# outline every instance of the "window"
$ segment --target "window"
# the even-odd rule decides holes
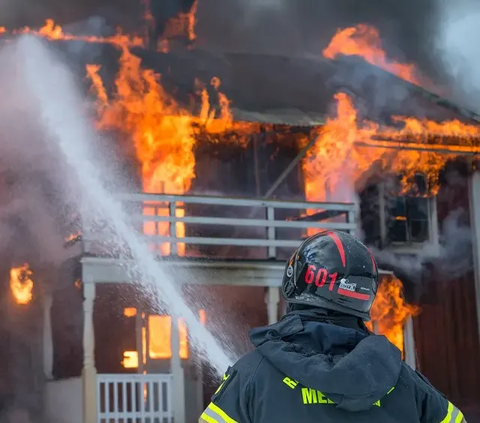
[[[171,341],[172,329],[172,318],[168,315],[148,315],[148,321],[143,323],[143,327],[141,328],[142,340],[142,360],[145,365],[147,358],[147,325],[148,327],[148,358],[153,359],[171,359],[172,355],[172,345]],[[184,318],[177,319],[177,325],[179,340],[179,355],[181,359],[189,359],[189,351],[188,328]],[[139,355],[137,351],[124,351],[124,355],[122,365],[126,368],[138,368]],[[124,308],[124,316],[131,318],[137,316],[138,310],[134,307]],[[200,308],[199,313],[199,320],[202,325],[206,324],[206,311]],[[142,313],[142,320],[145,317]]]
[[[390,242],[399,243],[397,242],[408,243],[421,243],[429,240],[429,199],[422,197],[404,197],[396,197],[392,198],[387,201],[386,219],[386,237]]]

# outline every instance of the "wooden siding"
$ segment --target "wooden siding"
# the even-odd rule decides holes
[[[476,297],[473,267],[470,265],[462,276],[448,280],[442,280],[444,270],[433,271],[434,276],[424,284],[421,314],[414,319],[414,332],[420,371],[441,391],[460,406],[478,408],[480,403],[480,367],[479,363],[480,353],[479,330],[477,322]],[[443,185],[438,195],[438,217],[440,225],[453,212],[463,211],[458,217],[458,224],[469,227],[469,210],[468,169],[461,163],[451,163],[441,177]]]

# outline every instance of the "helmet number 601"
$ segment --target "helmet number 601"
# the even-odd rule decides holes
[[[338,275],[337,273],[329,274],[325,268],[321,268],[317,270],[316,265],[309,264],[305,276],[305,281],[307,284],[311,284],[314,282],[317,287],[322,287],[326,284],[327,277],[330,279],[329,290],[332,291],[336,280]]]

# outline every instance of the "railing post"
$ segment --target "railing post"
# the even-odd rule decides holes
[[[428,217],[429,221],[429,243],[436,248],[433,250],[438,254],[440,253],[439,228],[438,220],[437,201],[437,196],[433,196],[429,201],[428,209],[429,213]]]
[[[171,240],[170,245],[170,251],[171,255],[176,256],[178,252],[177,236],[176,223],[176,203],[177,202],[173,201],[169,203],[169,215],[172,220],[169,225],[170,229],[170,236]]]
[[[476,171],[471,175],[469,183],[470,209],[470,221],[471,221],[473,260],[474,266],[473,271],[475,288],[477,321],[478,329],[480,332],[480,171]]]
[[[380,244],[383,249],[386,245],[387,241],[387,219],[386,215],[385,190],[385,186],[383,182],[378,185],[378,191],[379,199],[378,203],[379,209],[379,214],[378,214],[380,226]]]
[[[275,227],[271,226],[268,226],[267,233],[267,238],[270,242],[275,240]],[[271,221],[275,220],[275,216],[274,209],[273,207],[267,207],[267,221]],[[276,258],[276,247],[274,246],[269,246],[268,249],[268,259],[272,259]]]
[[[44,318],[43,329],[43,355],[44,375],[47,380],[53,380],[53,338],[52,333],[51,312],[53,300],[53,295],[50,289],[45,288],[43,295],[43,314]]]
[[[404,359],[405,363],[415,370],[416,368],[416,358],[414,338],[413,321],[410,315],[404,325]]]
[[[278,316],[280,297],[280,288],[273,286],[268,286],[267,289],[265,301],[267,305],[268,323],[270,325],[276,323],[278,320]]]
[[[83,423],[97,423],[97,372],[95,366],[95,359],[93,311],[96,292],[96,288],[95,283],[84,281],[83,288],[84,299],[83,304],[84,319],[83,342],[84,356],[82,377],[83,375],[83,414]]]
[[[172,384],[173,396],[173,404],[174,422],[185,422],[186,413],[185,390],[184,370],[180,355],[180,341],[178,320],[172,315],[171,322],[172,320],[171,335],[171,349],[172,353],[171,364]]]
[[[352,223],[356,224],[356,211],[354,210],[350,210],[352,211],[348,211],[347,216],[347,223]],[[356,233],[354,232],[360,228],[355,228],[357,229],[351,229],[347,232],[353,235]]]

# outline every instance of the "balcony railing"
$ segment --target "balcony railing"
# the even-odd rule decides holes
[[[150,246],[162,255],[203,257],[210,256],[269,259],[285,259],[278,254],[284,249],[289,251],[298,246],[301,238],[323,229],[333,229],[353,232],[357,227],[355,217],[355,206],[351,203],[327,203],[300,201],[286,201],[186,195],[163,195],[142,193],[121,195],[120,199],[133,223],[139,231],[143,233]],[[102,231],[97,229],[89,234],[84,234],[84,242],[88,253],[99,254],[98,241],[102,240]]]

